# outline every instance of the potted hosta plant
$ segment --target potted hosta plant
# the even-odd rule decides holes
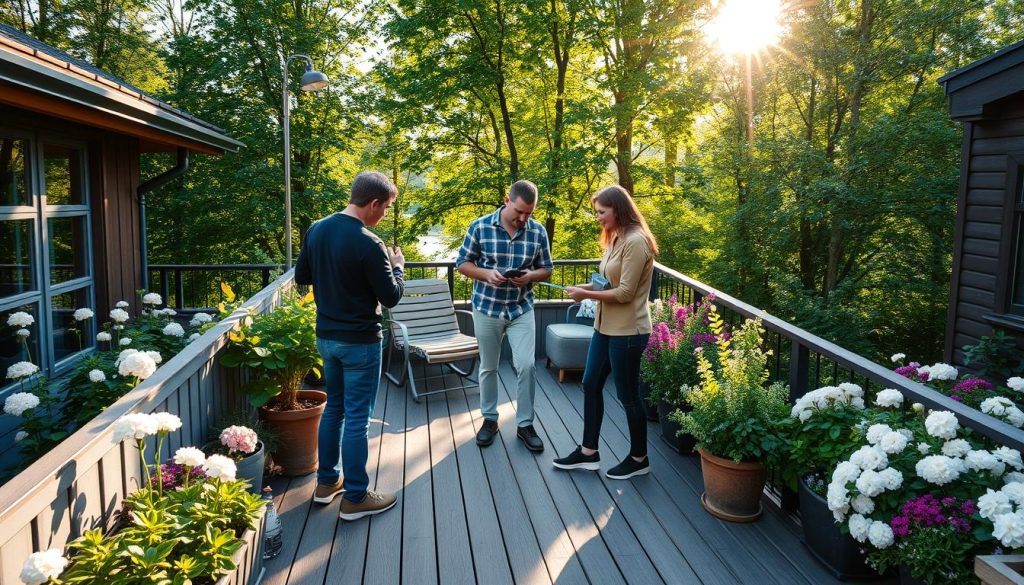
[[[816,558],[840,579],[859,579],[877,576],[877,572],[869,566],[862,546],[840,530],[834,521],[825,499],[828,476],[838,463],[846,458],[859,446],[857,426],[862,420],[865,405],[863,388],[855,384],[844,383],[837,386],[826,386],[807,393],[796,401],[789,416],[780,423],[780,431],[785,442],[781,468],[783,478],[790,487],[798,492],[801,518],[805,544]],[[902,395],[897,390],[882,390],[876,398],[876,404],[897,408],[904,402]]]
[[[313,390],[300,390],[300,384],[310,370],[319,372],[323,363],[316,346],[315,323],[315,307],[311,293],[303,297],[294,296],[268,314],[246,317],[240,329],[229,334],[230,342],[219,362],[226,367],[246,367],[251,377],[242,389],[253,405],[259,407],[260,418],[279,435],[278,446],[271,456],[285,475],[306,475],[317,468],[317,429],[326,401],[326,393]]]
[[[692,408],[691,412],[679,412],[675,415],[684,431],[694,435],[700,456],[705,489],[701,497],[702,505],[712,515],[728,521],[747,522],[756,520],[762,513],[760,499],[767,476],[766,463],[775,457],[780,449],[781,439],[776,429],[778,423],[787,413],[787,390],[783,384],[764,385],[767,379],[766,365],[769,352],[763,350],[761,341],[762,329],[759,320],[748,320],[734,334],[731,340],[721,337],[725,325],[712,305],[710,316],[712,332],[719,336],[716,347],[696,350],[700,383],[694,387],[687,387],[685,395]],[[705,353],[718,351],[720,369],[715,369]]]
[[[649,385],[648,399],[657,405],[662,437],[672,448],[682,454],[692,454],[695,444],[694,436],[683,432],[677,420],[670,415],[676,411],[687,411],[691,408],[684,398],[683,387],[697,385],[699,378],[694,348],[712,345],[717,338],[711,331],[708,319],[712,298],[708,298],[698,305],[694,306],[679,304],[673,295],[667,303],[655,302],[651,308],[654,325],[641,364],[642,379]],[[717,364],[717,355],[711,354],[708,359]]]
[[[257,495],[261,494],[265,461],[265,455],[264,444],[253,429],[240,425],[232,425],[225,428],[219,433],[218,440],[210,442],[203,446],[203,451],[208,454],[219,454],[227,456],[235,461],[237,470],[236,477],[249,482],[249,491]]]

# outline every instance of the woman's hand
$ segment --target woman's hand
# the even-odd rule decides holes
[[[566,288],[566,294],[575,302],[579,302],[588,298],[590,298],[587,290],[581,287],[574,286],[570,286]]]

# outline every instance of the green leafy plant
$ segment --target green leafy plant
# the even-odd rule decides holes
[[[712,348],[697,351],[698,370],[700,374],[700,384],[684,389],[686,400],[693,407],[691,412],[677,412],[672,415],[680,424],[682,429],[695,437],[698,446],[714,455],[736,461],[772,461],[779,451],[782,441],[777,431],[778,422],[787,414],[787,390],[783,384],[777,383],[766,387],[767,373],[765,366],[770,353],[762,348],[761,338],[763,331],[759,320],[747,320],[730,340],[723,337],[724,324],[712,305],[709,316],[712,332],[719,337],[716,344],[720,368],[714,368],[710,359],[706,355]]]
[[[220,360],[221,365],[228,367],[247,367],[252,374],[251,378],[242,388],[254,406],[261,406],[269,403],[282,410],[295,410],[301,408],[298,399],[299,386],[306,373],[314,369],[318,375],[323,363],[316,346],[315,323],[316,309],[311,293],[301,297],[293,295],[279,307],[265,315],[247,316],[239,330],[229,334],[230,343]]]
[[[964,364],[974,370],[980,375],[1000,383],[1010,377],[1020,375],[1024,370],[1024,359],[1016,346],[1015,339],[1001,331],[997,331],[991,335],[983,336],[977,344],[964,346]]]
[[[641,363],[641,375],[650,387],[649,399],[653,401],[663,400],[674,407],[681,407],[685,402],[682,388],[686,385],[695,385],[700,381],[694,348],[712,345],[717,337],[712,333],[708,319],[712,299],[708,298],[696,306],[681,305],[673,295],[666,304],[656,300],[652,307],[653,329]],[[717,366],[717,355],[712,353],[708,358]]]

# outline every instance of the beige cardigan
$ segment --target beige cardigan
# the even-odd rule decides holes
[[[602,301],[598,303],[595,319],[595,329],[605,335],[622,336],[652,333],[652,324],[648,306],[648,300],[654,268],[654,255],[641,229],[632,229],[616,237],[604,254],[599,267],[600,274],[608,279],[615,294],[615,301]]]

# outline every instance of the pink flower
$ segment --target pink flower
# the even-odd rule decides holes
[[[231,453],[238,451],[242,453],[251,453],[255,451],[258,443],[258,436],[252,429],[242,426],[231,426],[224,429],[220,436],[220,440],[223,445],[228,448],[228,452]]]

